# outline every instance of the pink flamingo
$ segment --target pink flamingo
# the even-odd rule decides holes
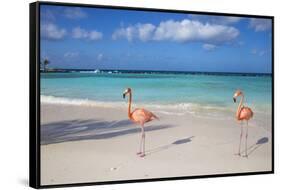
[[[132,92],[131,88],[127,88],[124,92],[123,94],[123,98],[125,98],[127,94],[129,94],[129,98],[128,113],[128,118],[135,123],[140,124],[141,128],[141,135],[140,148],[138,153],[137,151],[137,155],[140,155],[140,157],[144,157],[145,155],[145,137],[144,124],[153,120],[154,119],[159,119],[158,117],[151,112],[147,110],[140,108],[136,108],[132,113],[131,111],[132,93]]]
[[[246,130],[246,134],[245,139],[246,137],[245,148],[245,157],[248,157],[247,148],[248,129],[248,122],[253,116],[253,112],[250,107],[245,107],[243,106],[244,96],[243,92],[241,90],[237,90],[234,94],[233,99],[234,102],[236,102],[236,98],[240,96],[242,96],[242,97],[238,106],[236,113],[236,117],[237,121],[241,121],[241,130],[239,146],[238,155],[241,156],[240,150],[241,146],[241,141],[243,134],[243,128],[242,123],[244,119],[247,123]]]

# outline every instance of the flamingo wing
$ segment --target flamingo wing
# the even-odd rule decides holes
[[[253,117],[253,110],[252,112],[251,108],[247,107],[242,107],[239,116],[240,114],[240,119],[247,120],[248,120]]]
[[[131,116],[134,121],[138,123],[143,124],[152,120],[154,119],[152,118],[157,118],[157,116],[156,116],[151,112],[147,110],[140,108],[138,108],[133,111]]]

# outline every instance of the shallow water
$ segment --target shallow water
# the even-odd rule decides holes
[[[163,72],[142,72],[132,71],[130,72],[110,71],[97,73],[91,72],[48,73],[41,73],[41,102],[48,103],[73,104],[82,105],[112,107],[125,106],[126,101],[122,97],[123,91],[128,87],[132,88],[134,105],[143,106],[163,112],[163,114],[183,114],[186,112],[195,114],[204,112],[206,116],[217,116],[235,111],[238,104],[234,104],[232,98],[236,89],[242,89],[245,95],[245,105],[251,107],[255,113],[271,115],[272,79],[271,75],[257,74],[240,74],[218,73],[217,74],[203,73]]]

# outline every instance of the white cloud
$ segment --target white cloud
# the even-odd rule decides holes
[[[66,8],[64,11],[64,15],[66,18],[73,19],[79,19],[87,17],[87,14],[80,8],[76,7],[72,7],[70,8]]]
[[[102,39],[103,35],[102,33],[94,30],[92,31],[90,31],[89,34],[89,39],[92,40],[97,40]]]
[[[198,21],[188,20],[190,19],[185,19],[181,21],[170,20],[161,22],[158,26],[151,24],[143,24],[139,23],[133,26],[119,28],[113,33],[112,38],[115,39],[124,38],[131,42],[134,39],[138,39],[144,41],[152,40],[156,41],[160,41],[165,40],[165,41],[186,42],[192,42],[217,43],[221,43],[233,40],[239,35],[239,30],[233,27],[223,25],[213,24],[208,23],[204,24]]]
[[[228,16],[224,16],[219,19],[218,20],[219,23],[222,24],[231,24],[239,22],[242,18],[240,17],[234,17]]]
[[[79,53],[77,52],[66,52],[64,55],[65,58],[73,58],[79,56]]]
[[[44,21],[53,21],[51,22],[55,21],[56,17],[56,16],[55,12],[49,9],[46,9],[40,12],[40,19]]]
[[[203,46],[203,50],[204,49],[208,51],[210,51],[214,50],[217,46],[212,44],[203,44],[202,48]]]
[[[166,40],[184,42],[192,41],[215,42],[222,42],[229,41],[235,38],[239,35],[239,31],[236,28],[222,25],[217,25],[206,23],[208,24],[203,24],[201,23],[202,22],[185,19],[186,20],[179,21],[175,21],[171,20],[159,23],[161,24],[156,29],[154,38],[157,40]]]
[[[86,30],[79,27],[77,27],[72,30],[72,37],[76,39],[83,39],[94,40],[98,40],[102,39],[103,35],[102,33],[95,30],[89,31]]]
[[[52,23],[46,23],[41,25],[41,35],[44,39],[53,40],[59,40],[64,38],[66,34],[67,33],[65,29],[61,28],[60,28],[56,25]]]
[[[257,52],[257,49],[252,49],[251,52],[253,54],[257,54],[258,50]]]
[[[192,14],[190,15],[192,19],[197,20],[203,22],[214,24],[218,24],[227,25],[234,24],[238,22],[243,18],[241,17],[225,16],[213,16],[207,15],[209,16],[203,15],[198,15]]]
[[[102,61],[104,57],[105,56],[101,53],[100,52],[97,56],[97,60],[100,61]]]
[[[257,32],[261,31],[265,31],[271,29],[271,20],[269,19],[263,19],[253,18],[251,19],[250,20],[250,25],[249,23],[250,28],[252,28]]]
[[[151,24],[140,24],[136,27],[138,28],[138,33],[139,37],[142,41],[146,41],[150,39],[152,37],[152,33],[155,29],[155,26]]]
[[[143,41],[146,41],[151,39],[154,29],[155,31],[155,26],[151,24],[143,24],[139,23],[134,26],[130,26],[126,28],[122,28],[118,29],[113,33],[112,38],[116,40],[116,39],[121,38],[125,38],[129,41],[131,41],[134,39],[132,38],[137,38]]]
[[[259,50],[254,48],[254,49],[251,50],[251,54],[253,54],[259,56],[263,56],[268,52],[270,51],[266,50]]]
[[[129,41],[132,41],[133,37],[133,35],[136,35],[136,28],[132,26],[130,26],[126,28],[120,28],[115,31],[112,35],[112,37],[115,41],[116,40],[120,38],[125,38]]]

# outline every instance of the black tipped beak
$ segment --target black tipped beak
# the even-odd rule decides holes
[[[233,98],[234,103],[236,103],[236,98]]]
[[[125,99],[125,95],[126,96],[124,92],[123,94],[123,99]]]

